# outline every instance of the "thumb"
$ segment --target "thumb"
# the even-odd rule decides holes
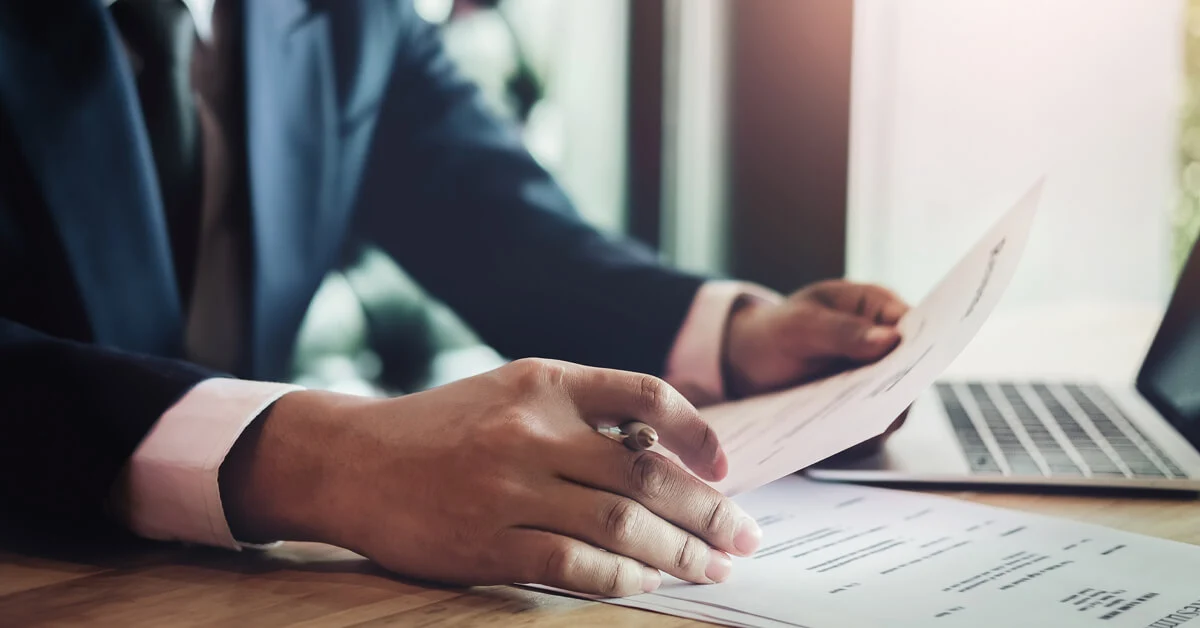
[[[873,361],[882,357],[892,350],[900,341],[900,335],[895,327],[876,324],[870,319],[829,308],[821,308],[812,313],[810,328],[815,337],[810,341],[825,357],[847,358],[858,361]]]

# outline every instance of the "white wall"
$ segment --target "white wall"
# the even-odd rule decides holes
[[[1175,142],[1183,96],[1183,1],[1172,0],[856,0],[851,156],[849,274],[856,278],[887,283],[911,300],[919,299],[982,231],[1044,172],[1049,184],[1025,261],[1001,308],[1064,302],[1156,302],[1166,297],[1168,286],[1169,216],[1175,193]]]

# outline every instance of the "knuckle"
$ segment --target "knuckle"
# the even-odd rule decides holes
[[[540,386],[543,374],[546,364],[544,360],[533,358],[525,358],[512,362],[508,367],[509,371],[513,374],[514,380],[521,389],[525,389]]]
[[[827,292],[836,291],[843,288],[847,285],[843,280],[837,279],[825,279],[809,285],[809,290],[812,292]]]
[[[612,571],[602,588],[605,594],[611,596],[619,596],[621,593],[621,588],[623,577],[622,573],[623,569],[618,565]]]
[[[561,387],[566,374],[566,370],[563,364],[550,360],[538,358],[524,358],[513,362],[508,366],[513,376],[513,380],[519,393],[523,396],[534,395],[546,390]]]
[[[812,292],[822,295],[822,297],[832,297],[840,292],[845,291],[846,287],[846,283],[839,280],[830,279],[829,279],[812,284]]]
[[[652,452],[638,452],[630,466],[630,478],[628,484],[631,490],[643,500],[652,501],[658,500],[666,494],[670,480],[671,470],[671,463],[661,456]]]
[[[621,597],[640,591],[640,578],[637,565],[631,561],[621,560],[616,562],[611,571],[607,576],[601,588],[604,594],[613,597]]]
[[[570,582],[574,576],[582,570],[584,558],[582,549],[579,545],[565,541],[553,545],[546,557],[541,580],[552,583],[559,583]]]
[[[673,399],[673,389],[664,381],[654,376],[643,375],[638,383],[642,407],[652,415],[661,415],[670,411]]]
[[[680,545],[673,560],[673,565],[678,572],[686,574],[703,574],[706,566],[708,551],[708,546],[696,537],[688,535]]]
[[[548,361],[542,365],[542,381],[551,388],[557,390],[562,389],[565,383],[567,372],[567,366],[560,362]]]
[[[621,597],[641,591],[641,574],[636,563],[629,561],[619,561],[612,577],[608,590],[612,596]]]
[[[728,501],[722,498],[714,500],[713,504],[709,507],[700,531],[708,540],[731,536],[726,531],[730,528],[735,516],[734,510]]]
[[[643,520],[642,507],[635,502],[625,499],[615,499],[607,509],[604,515],[604,524],[607,535],[619,546],[626,546],[632,543],[637,537],[639,528]]]
[[[508,364],[506,368],[511,371],[519,375],[524,374],[532,374],[538,372],[546,361],[539,358],[521,358]]]
[[[810,285],[796,294],[799,299],[814,299],[819,302],[824,303],[829,301],[836,297],[839,292],[844,289],[844,284],[839,280],[823,280]]]

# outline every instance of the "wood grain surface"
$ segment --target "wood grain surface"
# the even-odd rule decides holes
[[[398,579],[351,552],[323,545],[290,543],[265,552],[233,552],[211,549],[120,543],[69,541],[67,534],[31,540],[24,534],[0,536],[0,625],[193,626],[421,626],[500,625],[548,627],[589,626],[671,627],[704,625],[697,622],[512,587],[452,588]],[[1087,496],[980,492],[943,493],[1001,507],[1068,518],[1200,545],[1200,501],[1190,497]]]

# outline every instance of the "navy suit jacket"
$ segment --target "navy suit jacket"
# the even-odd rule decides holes
[[[348,237],[365,237],[385,249],[428,290],[462,315],[491,345],[510,357],[541,356],[647,372],[658,372],[701,280],[662,268],[652,253],[629,242],[603,237],[578,219],[563,192],[523,149],[517,136],[486,112],[475,89],[456,74],[435,29],[416,16],[410,0],[246,0],[243,5],[245,93],[252,245],[249,361],[240,377],[286,379],[292,344],[309,301]],[[98,521],[118,471],[157,418],[189,388],[214,374],[182,360],[183,317],[154,167],[128,60],[102,0],[0,1],[0,479],[0,510],[62,521]]]

